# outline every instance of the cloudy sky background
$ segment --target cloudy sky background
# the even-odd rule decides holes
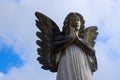
[[[38,39],[34,33],[38,30],[35,25],[35,19],[34,12],[39,11],[50,17],[52,19],[60,26],[60,30],[62,28],[64,19],[69,12],[77,12],[82,14],[83,15],[86,22],[85,25],[86,27],[94,25],[98,26],[99,30],[98,29],[99,34],[97,38],[95,47],[97,59],[98,61],[98,70],[94,73],[93,78],[93,80],[119,80],[120,78],[119,74],[120,72],[120,42],[120,36],[119,38],[120,30],[120,8],[119,3],[120,5],[120,0],[0,0],[0,80],[51,80],[55,80],[56,76],[56,73],[51,73],[48,71],[43,70],[39,67],[41,66],[36,59],[38,56],[36,50],[37,46],[38,47],[35,43],[36,39]]]

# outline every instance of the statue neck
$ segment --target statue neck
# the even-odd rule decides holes
[[[78,37],[78,31],[75,31],[76,36]]]

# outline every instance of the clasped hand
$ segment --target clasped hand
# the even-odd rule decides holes
[[[71,38],[72,36],[73,41],[74,40],[78,39],[78,31],[75,30],[75,28],[71,27],[70,28],[69,34]]]

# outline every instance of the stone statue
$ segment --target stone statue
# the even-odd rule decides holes
[[[74,12],[69,13],[65,19],[62,32],[59,29],[59,28],[55,22],[48,17],[43,14],[39,12],[36,12],[35,15],[37,17],[36,24],[40,31],[36,32],[36,35],[41,39],[36,41],[36,43],[41,47],[37,49],[38,55],[40,55],[37,59],[42,66],[42,68],[46,70],[50,70],[52,72],[57,72],[57,79],[55,80],[92,80],[92,75],[97,69],[97,62],[95,54],[94,46],[95,44],[95,40],[97,36],[98,32],[97,31],[97,27],[95,26],[91,26],[87,28],[84,27],[85,20],[84,22],[83,16],[78,13],[72,13]]]

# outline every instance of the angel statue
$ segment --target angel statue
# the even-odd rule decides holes
[[[85,22],[83,18],[83,16],[78,13],[72,12],[68,14],[64,21],[62,31],[59,30],[59,28],[55,22],[48,17],[43,14],[39,12],[36,12],[35,15],[37,17],[36,24],[39,30],[36,34],[39,39],[36,42],[39,47],[37,50],[39,56],[37,59],[42,66],[42,68],[46,70],[50,70],[52,72],[57,72],[57,76],[56,80],[92,80],[92,75],[97,69],[97,62],[94,48],[95,42],[95,40],[98,34],[97,29],[99,29],[95,26],[91,26],[87,28],[85,28],[84,24]]]

